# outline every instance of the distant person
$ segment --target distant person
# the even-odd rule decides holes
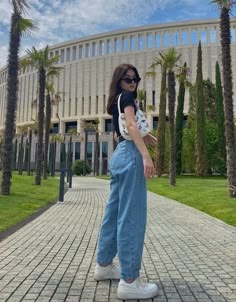
[[[146,179],[150,178],[154,176],[154,166],[146,145],[154,145],[157,139],[148,133],[143,139],[138,129],[135,121],[137,89],[138,85],[141,80],[137,70],[133,65],[127,64],[121,64],[115,69],[110,86],[107,108],[107,112],[113,116],[113,120],[114,126],[117,136],[118,145],[112,155],[110,161],[110,173],[111,177],[110,186],[110,195],[106,205],[105,213],[101,227],[98,245],[97,258],[94,277],[98,281],[109,279],[120,279],[117,292],[118,298],[123,300],[130,299],[148,299],[157,295],[158,288],[156,284],[148,283],[144,283],[139,280],[146,225],[147,207],[147,198]],[[122,137],[119,129],[118,118],[119,114],[117,104],[118,98],[121,93],[120,104],[121,112],[125,113],[126,125],[132,140],[126,140]],[[113,263],[113,258],[118,254],[120,266],[120,271]]]

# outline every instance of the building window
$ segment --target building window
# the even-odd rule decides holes
[[[110,119],[106,119],[105,122],[105,132],[112,132],[113,131],[112,126],[112,120]]]
[[[133,51],[134,51],[136,47],[135,42],[136,44],[136,40],[134,35],[130,36],[130,50]]]
[[[77,47],[75,46],[73,46],[72,51],[72,60],[76,60],[77,58],[76,51],[77,53]]]
[[[155,106],[155,91],[152,91],[152,106],[156,107]]]
[[[212,43],[216,43],[216,30],[210,30],[210,42]]]
[[[173,41],[173,46],[178,46],[179,44],[179,34],[180,33],[176,32],[172,34],[174,35],[172,37]]]
[[[138,46],[139,50],[142,50],[144,47],[144,40],[143,35],[139,35],[138,38]]]
[[[88,142],[87,145],[87,159],[92,159],[92,142]]]
[[[196,31],[192,31],[191,36],[191,43],[193,44],[197,44],[198,43],[197,38],[197,32]]]
[[[80,158],[80,142],[75,142],[75,160],[79,160]]]
[[[60,63],[64,63],[64,49],[61,50]]]
[[[200,34],[200,39],[202,44],[206,44],[207,42],[207,32],[205,31],[201,31]]]
[[[107,54],[112,54],[112,44],[111,40],[108,40],[106,41],[107,45]]]
[[[120,42],[119,38],[115,38],[115,43],[114,41],[115,45],[115,53],[118,53],[120,50]]]
[[[104,49],[105,49],[104,45],[104,41],[100,41],[99,44],[99,55],[103,56],[104,54]]]
[[[231,42],[236,42],[236,29],[235,28],[231,28],[230,33],[231,31]]]
[[[157,129],[158,127],[158,117],[153,117],[153,129]]]
[[[90,57],[90,45],[88,44],[86,44],[85,49],[85,56],[86,58]]]
[[[106,113],[106,95],[103,95],[103,113]]]
[[[156,32],[155,37],[155,44],[156,48],[160,48],[161,46],[161,38],[160,34],[157,34]]]
[[[128,47],[126,46],[128,46],[127,43],[127,38],[126,37],[122,37],[122,51],[125,52],[126,52]]]
[[[97,56],[97,43],[93,42],[92,45],[92,56]]]
[[[108,142],[102,142],[102,156],[103,158],[107,158],[108,154]]]
[[[169,47],[170,45],[170,34],[169,33],[165,33],[164,36],[164,45],[165,47]]]
[[[79,59],[82,59],[83,57],[83,47],[81,44],[79,47]]]
[[[188,32],[182,32],[182,45],[187,45],[188,43]]]
[[[89,104],[88,113],[90,116],[91,112],[91,96],[89,96]]]
[[[77,121],[72,121],[74,122],[66,122],[65,125],[65,132],[67,133],[71,131],[69,130],[74,130],[75,129],[77,133]]]
[[[70,60],[70,48],[67,48],[66,51],[66,61],[69,62]]]
[[[96,96],[96,114],[98,114],[98,96]]]
[[[152,35],[153,34],[149,33],[147,35],[147,48],[152,48]]]
[[[79,114],[78,113],[78,99],[76,96],[75,101],[75,115]]]
[[[81,112],[82,110],[81,114],[84,115],[84,97],[82,97],[82,109]]]
[[[50,129],[50,133],[59,133],[59,123],[53,123],[53,125]]]

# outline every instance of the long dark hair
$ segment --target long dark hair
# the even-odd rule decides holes
[[[135,72],[135,76],[140,79],[140,77],[137,70],[133,65],[124,63],[116,67],[116,68],[114,71],[110,85],[108,101],[107,106],[107,113],[112,115],[112,105],[115,103],[117,95],[119,95],[122,91],[120,84],[121,79],[126,75],[127,71],[131,69],[132,70]],[[138,97],[137,96],[137,89],[138,85],[137,83],[136,88],[134,94],[134,98]]]

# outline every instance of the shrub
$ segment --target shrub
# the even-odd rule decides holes
[[[85,162],[82,160],[77,160],[73,163],[72,170],[73,175],[83,175],[83,173]],[[85,174],[89,174],[91,171],[89,164],[87,163],[86,165]]]

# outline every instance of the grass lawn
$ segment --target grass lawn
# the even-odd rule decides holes
[[[40,186],[34,185],[34,176],[28,176],[13,174],[12,180],[11,195],[8,196],[4,195],[0,195],[0,232],[5,230],[12,226],[21,221],[25,218],[29,216],[40,208],[44,207],[52,201],[55,200],[59,193],[59,179],[49,177],[48,180],[43,180]]]
[[[191,176],[181,176],[177,178],[176,187],[170,187],[168,177],[163,177],[151,179],[147,181],[148,190],[163,196],[165,196],[195,208],[221,220],[231,225],[236,226],[236,198],[228,198],[227,185],[227,180],[222,177],[212,177],[202,178]]]

